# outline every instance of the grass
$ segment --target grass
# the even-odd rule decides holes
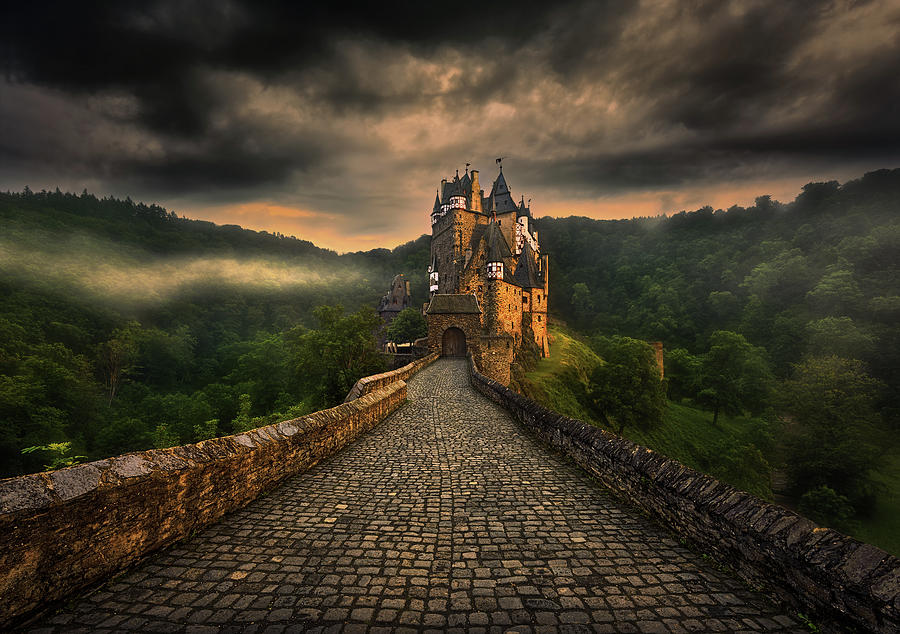
[[[654,429],[646,430],[626,428],[623,433],[626,438],[736,487],[767,500],[773,500],[768,461],[773,462],[776,442],[770,435],[766,422],[758,418],[720,416],[718,426],[713,428],[711,412],[670,401],[663,423]],[[582,341],[558,326],[551,325],[549,331],[551,339],[551,357],[540,360],[534,370],[526,373],[521,388],[525,394],[548,408],[570,417],[601,426],[591,415],[586,396],[586,385],[591,372],[602,360]],[[900,557],[900,442],[889,448],[873,474],[873,478],[882,488],[872,515],[860,519],[860,528],[852,535]]]
[[[900,557],[900,446],[895,444],[881,460],[878,468],[873,471],[873,480],[884,488],[882,493],[878,496],[873,513],[869,516],[860,519],[860,527],[854,536],[861,540],[875,545],[895,555]]]
[[[627,427],[621,435],[633,441],[728,483],[767,499],[772,500],[769,469],[764,456],[771,451],[771,441],[766,435],[764,422],[754,418],[720,416],[718,427],[712,427],[712,413],[670,401],[665,418],[659,427],[647,431]],[[525,394],[547,407],[564,415],[600,426],[599,422],[592,417],[587,405],[586,386],[591,372],[602,360],[583,342],[557,326],[550,325],[551,357],[540,360],[533,371],[526,373],[522,387]]]

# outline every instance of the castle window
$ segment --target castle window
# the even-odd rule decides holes
[[[487,277],[490,279],[502,279],[503,275],[503,262],[489,262],[487,265]]]
[[[541,317],[539,314],[537,317],[538,322],[541,322]]]
[[[482,293],[483,291],[483,286],[479,285],[478,288],[478,293]]]

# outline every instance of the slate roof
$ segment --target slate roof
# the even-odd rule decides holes
[[[485,232],[484,239],[486,242],[486,262],[501,262],[512,257],[511,250],[505,239],[499,225],[496,221],[491,221]]]
[[[518,261],[515,273],[513,277],[515,284],[523,288],[543,288],[543,284],[540,280],[539,271],[535,262],[534,252],[529,244],[526,242]]]
[[[434,294],[426,311],[427,314],[479,314],[482,312],[478,304],[477,299],[474,294]]]
[[[530,207],[526,207],[524,199],[524,195],[519,204],[517,211],[517,218],[523,216],[531,216],[530,211]]]
[[[495,211],[499,213],[503,213],[517,210],[517,206],[512,199],[509,188],[501,170],[494,183],[489,197],[493,206],[489,211]]]

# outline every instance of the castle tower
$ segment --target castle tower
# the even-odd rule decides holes
[[[463,347],[471,353],[482,372],[506,385],[510,378],[510,365],[523,339],[534,340],[545,356],[549,351],[546,334],[547,256],[542,254],[524,196],[516,204],[501,168],[493,183],[489,195],[485,197],[480,185],[480,173],[467,167],[466,172],[461,178],[458,170],[452,180],[443,179],[431,212],[432,222],[431,258],[428,270],[431,300],[426,311],[431,349],[448,354],[457,354],[460,349],[461,332],[465,334]]]

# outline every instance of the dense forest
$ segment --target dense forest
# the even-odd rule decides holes
[[[373,353],[374,307],[395,273],[404,271],[414,283],[414,297],[424,298],[429,241],[424,237],[395,249],[339,255],[294,238],[181,218],[159,207],[108,198],[29,190],[0,197],[0,477],[157,446],[168,446],[251,428],[282,415],[289,417],[339,402],[356,379],[381,368],[382,359]]]
[[[551,311],[556,321],[589,344],[602,361],[584,381],[583,398],[597,419],[621,433],[627,424],[645,433],[669,402],[669,415],[706,410],[710,429],[740,427],[743,415],[755,426],[745,442],[721,455],[761,473],[778,461],[786,471],[792,494],[815,519],[846,527],[871,510],[875,498],[897,491],[873,476],[872,467],[898,457],[900,294],[897,269],[900,250],[900,170],[882,170],[846,183],[811,183],[789,204],[760,196],[752,207],[683,212],[667,217],[604,221],[576,217],[538,220],[544,249],[551,254]],[[91,195],[27,191],[0,195],[0,477],[138,449],[194,441],[337,403],[355,379],[382,367],[372,350],[373,308],[398,271],[412,279],[415,301],[425,299],[428,235],[396,248],[339,255],[296,238],[181,218],[159,207]],[[664,342],[666,390],[641,399],[628,397],[616,373],[647,353],[634,340]]]
[[[841,185],[836,182],[807,184],[794,202],[785,205],[762,195],[752,207],[683,212],[667,217],[601,222],[584,218],[541,219],[542,242],[551,255],[551,305],[563,322],[582,336],[605,362],[584,379],[583,404],[593,417],[614,429],[631,424],[639,437],[664,420],[664,403],[641,387],[641,399],[627,392],[641,381],[634,339],[664,342],[666,385],[670,402],[709,411],[709,430],[721,431],[722,416],[749,416],[741,446],[722,448],[705,462],[715,471],[723,457],[732,462],[731,473],[781,471],[787,480],[786,491],[803,512],[819,521],[852,532],[882,498],[897,499],[900,417],[900,286],[898,271],[900,246],[900,170],[881,170]],[[645,362],[653,357],[645,345]]]

